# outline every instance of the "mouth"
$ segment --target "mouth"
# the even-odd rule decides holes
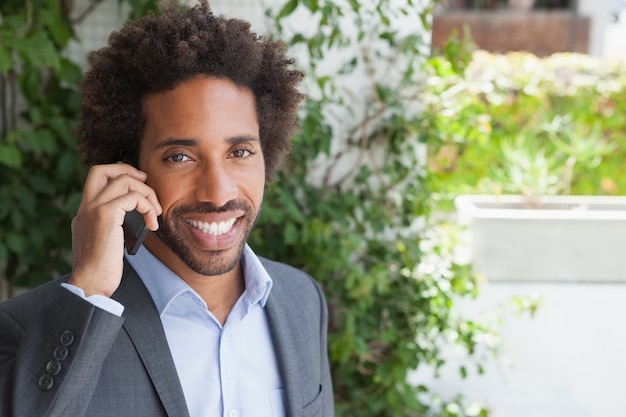
[[[199,230],[208,235],[215,236],[221,236],[231,231],[233,227],[237,220],[237,218],[233,218],[231,219],[219,222],[203,222],[195,220],[187,219],[184,220],[188,225],[194,228]]]

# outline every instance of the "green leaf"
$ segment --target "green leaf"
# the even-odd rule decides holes
[[[29,186],[36,192],[43,195],[47,195],[52,196],[56,195],[56,185],[52,179],[45,173],[39,173],[29,176],[28,181]]]
[[[57,164],[57,170],[59,177],[67,180],[76,173],[77,168],[79,164],[76,154],[68,152],[64,152],[60,157]]]
[[[82,71],[80,67],[71,61],[63,57],[62,57],[60,61],[60,66],[56,73],[61,80],[74,85],[79,83],[82,78]]]
[[[8,232],[6,236],[6,245],[9,250],[10,251],[18,255],[23,254],[26,250],[27,246],[27,242],[24,236],[13,232]]]
[[[34,106],[29,109],[28,113],[29,115],[29,122],[35,125],[41,123],[43,119],[43,116],[40,108],[38,107],[34,107]]]
[[[306,8],[310,10],[313,13],[317,12],[319,9],[319,5],[318,0],[302,0],[302,2]]]
[[[10,222],[13,229],[22,229],[24,225],[24,212],[18,208],[17,210],[13,210],[10,214]]]
[[[15,40],[14,47],[27,64],[36,67],[47,67],[55,69],[59,69],[60,65],[60,56],[56,47],[52,41],[44,31],[34,31],[24,38]]]
[[[18,13],[14,14],[9,14],[5,16],[3,14],[2,25],[0,29],[6,28],[8,33],[12,33],[17,30],[25,26],[26,22],[26,13]]]
[[[27,233],[28,237],[27,240],[29,244],[37,247],[40,247],[44,245],[46,241],[46,237],[44,231],[40,228],[29,228]]]
[[[9,69],[13,68],[15,67],[15,63],[11,54],[11,51],[7,48],[0,44],[0,73],[5,77],[7,76]]]
[[[287,223],[285,226],[284,232],[285,242],[287,244],[294,244],[298,239],[298,231],[293,223]]]
[[[37,70],[25,71],[21,72],[18,77],[18,82],[20,86],[20,90],[25,97],[29,102],[35,102],[41,99],[41,92],[42,76],[41,72],[38,68]]]
[[[76,192],[68,197],[63,209],[64,212],[71,215],[72,216],[76,213],[80,204],[82,197],[82,192]]]
[[[0,263],[1,263],[7,258],[8,252],[7,248],[3,245],[2,245],[0,241]]]
[[[0,220],[6,218],[11,211],[13,206],[12,205],[12,201],[6,198],[2,199],[0,199]],[[2,191],[0,195],[6,195],[9,193],[8,192],[5,187]]]
[[[47,0],[45,7],[39,10],[39,15],[42,21],[59,48],[61,49],[66,46],[67,43],[72,35],[71,29],[61,9],[61,2],[54,0]]]
[[[295,45],[299,43],[306,43],[307,41],[307,39],[301,33],[297,33],[299,34],[296,34],[291,38],[290,43],[291,45]]]
[[[33,193],[28,189],[24,187],[20,187],[15,191],[14,196],[18,204],[20,210],[28,214],[32,214],[34,212],[36,203],[36,199]]]
[[[288,0],[282,8],[278,14],[277,18],[275,18],[279,21],[284,18],[292,14],[297,7],[299,2],[298,0]]]
[[[17,169],[21,168],[22,164],[22,157],[21,153],[17,147],[13,144],[7,143],[0,143],[0,163],[9,167]]]
[[[58,145],[54,135],[49,129],[40,129],[32,132],[25,132],[22,138],[23,143],[28,146],[28,148],[37,153],[41,153],[49,155],[53,155],[57,153],[58,149]]]

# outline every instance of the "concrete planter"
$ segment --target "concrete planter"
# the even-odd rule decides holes
[[[607,282],[626,282],[626,197],[576,196],[556,196],[542,199],[538,208],[529,208],[525,199],[519,196],[502,196],[464,195],[455,199],[459,222],[467,226],[469,255],[477,272],[481,273],[490,281]]]

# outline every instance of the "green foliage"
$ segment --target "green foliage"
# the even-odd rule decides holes
[[[75,153],[76,144],[70,133],[74,125],[79,101],[75,85],[80,77],[80,70],[58,52],[66,46],[72,35],[72,29],[58,1],[4,1],[0,8],[3,23],[0,27],[1,85],[1,99],[0,184],[0,230],[0,276],[10,280],[11,285],[30,286],[46,280],[57,271],[68,271],[67,252],[60,249],[70,247],[69,223],[80,186],[81,172]],[[20,97],[26,102],[23,106],[18,101]]]
[[[0,193],[0,282],[0,289],[18,286],[34,286],[70,269],[69,263],[71,243],[70,222],[77,209],[85,173],[76,154],[77,143],[71,132],[76,123],[80,100],[77,85],[83,76],[79,67],[62,53],[74,35],[74,22],[69,10],[63,7],[71,3],[54,0],[5,0],[0,3]],[[154,8],[155,1],[129,0],[135,8]],[[10,295],[0,292],[0,299]]]
[[[435,190],[445,197],[463,193],[510,193],[526,195],[531,203],[539,196],[548,194],[580,194],[599,195],[622,194],[626,191],[626,179],[623,162],[626,156],[626,62],[577,54],[556,54],[543,59],[524,53],[498,55],[476,51],[464,77],[450,70],[434,73],[429,86],[425,128],[426,134],[439,136],[431,148],[430,168],[436,181]]]
[[[458,344],[470,355],[476,351],[479,339],[491,330],[476,322],[465,321],[454,314],[455,302],[460,298],[473,298],[479,286],[468,267],[454,263],[452,253],[456,243],[453,229],[436,223],[429,175],[424,163],[425,145],[434,139],[420,132],[423,122],[422,103],[427,81],[423,68],[445,67],[443,60],[426,61],[428,46],[415,30],[408,30],[397,22],[427,22],[433,4],[423,8],[412,2],[305,1],[289,0],[278,12],[267,11],[278,37],[286,40],[306,73],[308,98],[301,114],[301,130],[294,139],[292,157],[267,192],[260,222],[251,237],[251,244],[260,254],[292,264],[309,272],[323,285],[329,303],[330,315],[329,345],[338,416],[419,416],[435,414],[427,387],[408,384],[408,373],[419,366],[440,367],[445,361],[440,348],[449,342]],[[459,70],[465,67],[466,50],[459,48],[449,56]],[[315,23],[313,28],[302,27],[302,18]],[[445,406],[438,415],[466,415],[451,413]]]

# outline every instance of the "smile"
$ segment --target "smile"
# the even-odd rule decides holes
[[[225,234],[230,231],[237,220],[237,217],[229,220],[220,222],[218,223],[214,222],[210,223],[193,220],[185,219],[184,221],[191,226],[203,232],[203,233],[215,236],[220,236]]]

